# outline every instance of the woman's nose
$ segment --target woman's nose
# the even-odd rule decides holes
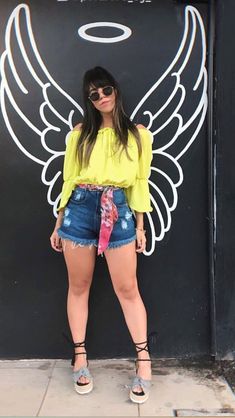
[[[100,100],[101,99],[106,96],[104,94],[101,88],[100,90],[98,90],[100,96]]]

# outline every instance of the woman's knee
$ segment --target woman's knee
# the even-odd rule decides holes
[[[73,293],[75,295],[80,295],[89,291],[91,284],[91,278],[86,278],[76,277],[76,278],[69,276],[69,291]]]
[[[136,278],[132,280],[126,281],[125,280],[121,283],[116,284],[115,289],[114,289],[117,296],[119,298],[125,299],[132,300],[139,296],[139,292]]]

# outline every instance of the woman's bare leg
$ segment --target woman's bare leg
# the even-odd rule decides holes
[[[75,342],[81,342],[85,340],[87,322],[88,318],[88,303],[90,288],[92,281],[95,263],[96,253],[96,246],[82,246],[74,245],[70,240],[63,240],[62,244],[63,246],[63,251],[68,273],[68,280],[69,284],[67,302],[67,309],[68,319],[74,343]],[[85,353],[75,356],[74,370],[76,370],[83,366],[87,365]],[[78,380],[82,383],[89,382],[88,378],[83,376]],[[84,347],[76,347],[75,350],[76,353],[85,351]]]
[[[136,274],[137,263],[136,242],[134,241],[123,246],[105,250],[105,254],[114,290],[118,298],[124,314],[125,320],[133,340],[136,343],[142,342],[147,340],[147,316],[145,307],[139,292]],[[151,362],[145,361],[141,361],[137,363],[138,369],[138,375],[145,379],[151,379]],[[148,352],[143,350],[138,354],[138,358],[142,358],[149,359],[150,357]],[[135,391],[142,391],[139,386]],[[141,349],[145,344],[140,345]]]

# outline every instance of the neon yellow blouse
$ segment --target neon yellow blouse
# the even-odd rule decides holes
[[[127,157],[124,149],[119,160],[120,151],[112,154],[116,135],[114,129],[110,127],[100,128],[98,132],[95,144],[91,154],[88,167],[80,169],[76,156],[78,140],[80,136],[81,131],[75,130],[71,131],[68,136],[65,154],[63,170],[63,178],[64,182],[62,188],[60,204],[57,211],[65,207],[71,195],[77,184],[87,184],[110,185],[123,187],[127,198],[127,202],[131,209],[140,212],[151,212],[153,209],[150,202],[150,196],[148,180],[150,173],[150,165],[153,157],[152,152],[152,133],[147,129],[138,127],[142,141],[142,155],[138,161],[138,149],[135,138],[130,131],[128,141],[128,152],[133,161],[130,161]]]

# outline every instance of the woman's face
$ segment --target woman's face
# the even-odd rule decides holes
[[[104,94],[103,89],[102,87],[96,88],[97,87],[91,85],[89,89],[89,94],[91,94],[91,92],[98,92],[99,94],[99,99],[95,101],[91,101],[91,102],[98,111],[102,114],[107,114],[113,112],[113,110],[115,106],[116,94],[116,90],[113,88],[112,94],[107,96]]]

